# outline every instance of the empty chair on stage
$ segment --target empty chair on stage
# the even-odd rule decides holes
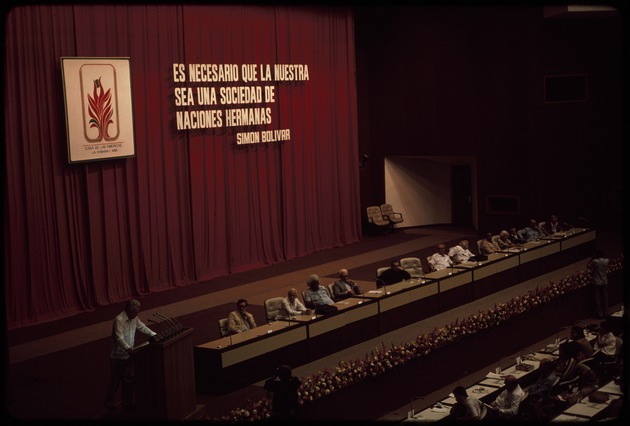
[[[409,257],[405,258],[401,258],[400,263],[402,268],[409,273],[412,278],[418,278],[422,276],[423,272],[421,262],[419,258],[415,257]]]
[[[385,203],[380,206],[381,212],[384,218],[390,222],[394,227],[404,221],[403,215],[398,212],[394,212],[393,208],[391,204]]]

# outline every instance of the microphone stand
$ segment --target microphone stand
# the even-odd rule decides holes
[[[154,337],[154,341],[157,342],[164,340],[167,338],[166,329],[162,321],[158,322],[150,318],[147,320],[160,326],[160,331]]]
[[[164,330],[165,336],[164,334],[164,339],[167,339],[171,337],[174,333],[174,327],[172,323],[173,322],[168,321],[167,318],[156,312],[156,313],[152,314],[162,320],[161,322],[164,323]]]
[[[460,381],[461,383],[461,376],[459,379],[458,377],[457,386],[460,386],[461,385]],[[465,371],[464,369],[463,374],[465,377],[468,373],[468,371],[466,370]]]
[[[414,401],[424,399],[424,396],[413,396],[410,402],[410,409],[407,415],[407,418],[410,419],[415,417],[415,411],[413,405]],[[421,418],[420,414],[419,416],[418,414],[418,418]]]

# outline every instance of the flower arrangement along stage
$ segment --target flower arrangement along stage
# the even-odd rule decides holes
[[[533,289],[523,296],[517,296],[506,302],[497,304],[492,308],[475,314],[419,336],[413,340],[399,345],[383,346],[375,349],[361,359],[349,361],[340,361],[334,371],[325,370],[309,377],[304,378],[298,392],[300,406],[305,405],[359,382],[384,374],[390,370],[461,339],[499,325],[540,305],[549,303],[560,296],[588,285],[591,277],[589,271],[579,271],[574,274],[566,277],[558,282],[550,282],[547,287]],[[234,422],[267,420],[271,418],[271,398],[266,397],[257,401],[248,401],[246,408],[236,408],[228,414],[213,420],[223,422]],[[609,273],[623,270],[623,256],[610,260]]]

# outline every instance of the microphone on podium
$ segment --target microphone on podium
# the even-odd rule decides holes
[[[158,313],[154,313],[153,315],[160,319],[160,323],[163,327],[162,334],[163,332],[163,339],[165,339],[169,338],[173,335],[174,331],[174,329],[173,324],[164,317]]]
[[[165,337],[168,338],[172,337],[180,332],[183,328],[182,324],[178,321],[174,319],[160,314],[156,312],[154,315],[162,320],[166,325],[165,331],[166,335]]]
[[[155,343],[166,339],[166,334],[164,328],[162,328],[156,335],[149,339],[149,342]],[[162,322],[160,321],[161,322],[156,321],[149,317],[148,322],[162,326]]]

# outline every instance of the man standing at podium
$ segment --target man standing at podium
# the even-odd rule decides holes
[[[110,376],[107,387],[104,403],[105,408],[111,411],[115,410],[115,397],[120,384],[122,388],[122,403],[123,409],[130,409],[134,408],[134,396],[133,381],[134,377],[133,366],[133,360],[131,356],[133,352],[136,330],[153,337],[157,334],[145,325],[138,317],[138,313],[140,309],[140,301],[133,299],[127,302],[124,310],[114,318],[112,328],[110,362]]]

